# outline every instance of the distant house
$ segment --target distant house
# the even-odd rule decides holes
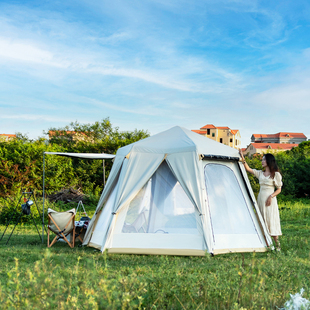
[[[14,134],[0,134],[0,141],[9,141],[11,139],[16,138],[16,135]]]
[[[50,140],[53,138],[58,138],[66,140],[75,141],[86,141],[91,142],[92,140],[93,139],[89,137],[83,132],[67,131],[59,130],[55,130],[57,131],[50,130],[48,133],[49,137],[49,141]]]
[[[304,141],[307,141],[307,137],[302,133],[281,132],[274,134],[253,134],[251,138],[251,142],[254,143],[272,143],[291,144],[298,144]]]
[[[246,152],[247,148],[241,148],[242,153],[245,155],[248,154]]]
[[[198,130],[192,130],[192,131],[224,144],[234,148],[239,148],[241,144],[241,136],[239,130],[233,130],[228,127],[217,127],[211,124],[208,124]]]
[[[254,154],[277,153],[275,152],[290,150],[294,147],[298,147],[298,144],[280,143],[264,143],[258,142],[260,143],[252,143],[248,145],[246,149],[242,149],[243,154],[246,155],[251,156]]]

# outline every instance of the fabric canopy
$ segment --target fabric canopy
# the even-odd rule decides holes
[[[116,155],[101,153],[73,153],[53,152],[44,152],[43,155],[43,202],[42,233],[42,241],[43,243],[44,233],[44,216],[45,196],[45,155],[55,155],[67,157],[77,158],[82,159],[103,160],[103,181],[105,186],[105,173],[104,160],[107,159],[114,159]]]
[[[115,158],[115,155],[108,154],[102,153],[71,153],[53,152],[44,152],[44,154],[53,155],[63,156],[68,157],[72,157],[84,159],[111,159]]]

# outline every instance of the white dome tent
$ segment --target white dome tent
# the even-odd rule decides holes
[[[181,255],[205,255],[206,251],[213,254],[240,252],[265,251],[272,242],[258,209],[250,184],[243,166],[239,161],[239,155],[237,150],[180,127],[174,127],[166,131],[121,148],[117,152],[110,175],[82,244],[113,253]]]

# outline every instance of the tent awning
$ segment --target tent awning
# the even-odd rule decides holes
[[[105,167],[104,160],[107,159],[114,159],[116,155],[101,153],[72,153],[52,152],[44,152],[43,155],[43,203],[42,232],[42,241],[43,243],[44,235],[44,214],[45,194],[45,155],[55,155],[68,157],[84,159],[95,159],[99,160],[99,159],[103,160],[103,183],[105,187]]]
[[[68,157],[72,157],[86,159],[112,159],[116,156],[114,155],[102,153],[71,153],[53,152],[44,152],[44,154],[53,155],[63,156]]]

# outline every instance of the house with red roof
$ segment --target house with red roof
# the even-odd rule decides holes
[[[291,144],[298,144],[304,141],[307,141],[307,137],[302,133],[281,132],[274,134],[253,134],[251,138],[251,142],[254,143],[272,143]]]
[[[200,130],[192,130],[192,131],[204,136],[205,136],[216,141],[237,149],[240,148],[241,142],[241,136],[239,130],[235,129],[233,130],[226,126],[223,126],[217,127],[212,124],[208,124],[198,129]]]
[[[14,134],[0,134],[0,142],[3,141],[9,141],[11,139],[16,138],[16,135]]]
[[[298,145],[299,144],[285,143],[263,143],[259,142],[257,143],[252,143],[248,145],[246,149],[242,149],[243,154],[248,156],[252,156],[254,154],[277,153],[275,152],[291,150],[293,147],[297,147]]]
[[[52,138],[57,138],[65,140],[74,141],[84,141],[93,142],[93,139],[83,132],[79,132],[62,130],[49,130],[48,134],[49,136],[49,138],[50,142]]]

